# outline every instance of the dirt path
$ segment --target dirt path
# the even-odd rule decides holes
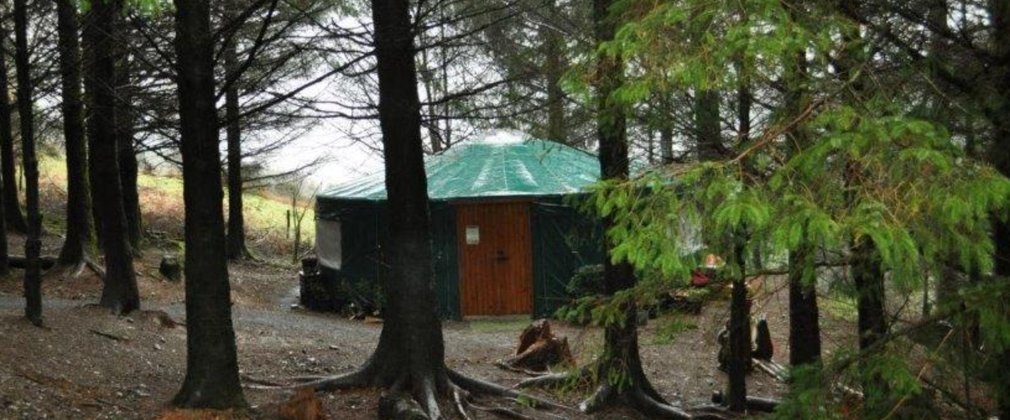
[[[151,418],[164,409],[183,379],[185,362],[185,327],[165,327],[156,312],[143,312],[120,318],[84,304],[96,301],[100,286],[95,278],[47,279],[44,314],[49,330],[36,329],[22,319],[18,271],[0,282],[0,336],[6,344],[0,349],[0,418]],[[362,364],[373,349],[382,325],[345,320],[335,316],[289,309],[297,282],[291,269],[276,266],[244,263],[232,266],[234,318],[242,376],[271,382],[305,375],[332,375]],[[725,388],[725,375],[716,369],[716,335],[727,318],[726,302],[714,302],[699,315],[656,319],[641,329],[642,356],[648,373],[659,391],[674,404],[695,405],[707,402],[712,392]],[[474,376],[509,386],[524,377],[493,367],[493,362],[510,354],[527,319],[507,318],[469,322],[445,322],[444,330],[448,366]],[[163,311],[177,321],[185,319],[180,284],[168,283],[146,274],[150,269],[147,256],[138,271],[142,273],[140,283],[146,310]],[[332,419],[374,418],[379,393],[371,389],[321,395]],[[768,316],[779,362],[787,352],[785,299],[780,289],[771,288],[755,304],[755,313]],[[590,361],[602,348],[600,331],[556,322],[556,333],[569,338],[579,363]],[[257,417],[272,418],[275,405],[287,397],[283,391],[247,389],[245,394]],[[763,373],[753,373],[748,381],[752,395],[779,397],[786,389]],[[660,333],[675,321],[684,328],[667,340]],[[601,414],[598,418],[635,418],[631,412],[615,411]],[[570,392],[552,397],[574,405],[581,394]]]

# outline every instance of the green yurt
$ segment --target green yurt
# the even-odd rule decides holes
[[[537,317],[549,316],[568,301],[564,287],[578,266],[601,263],[602,242],[597,222],[573,209],[569,204],[590,185],[599,179],[599,165],[595,155],[558,143],[521,137],[507,133],[498,133],[476,141],[459,144],[427,159],[426,168],[432,225],[434,267],[441,315],[455,320],[464,317],[527,314]],[[384,174],[379,173],[334,187],[317,195],[316,232],[317,251],[324,284],[330,299],[338,305],[352,300],[352,294],[375,289],[383,274],[383,248],[387,237]]]

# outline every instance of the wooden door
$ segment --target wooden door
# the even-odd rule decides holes
[[[456,208],[460,282],[460,303],[462,315],[492,315],[527,314],[532,312],[533,288],[531,238],[528,201],[500,203],[458,204]]]

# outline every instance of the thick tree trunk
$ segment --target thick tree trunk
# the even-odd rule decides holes
[[[134,142],[135,113],[132,103],[135,89],[131,82],[131,69],[129,41],[132,36],[127,26],[116,30],[115,36],[118,41],[115,50],[115,119],[115,133],[117,148],[117,158],[123,206],[127,229],[127,236],[131,249],[131,255],[141,256],[142,222],[139,202],[138,179],[138,164]]]
[[[998,98],[998,108],[994,110],[990,118],[994,125],[994,140],[988,154],[990,162],[1004,175],[1010,177],[1010,3],[1003,1],[990,1],[989,10],[995,49],[998,62],[994,69],[999,72],[995,85]],[[997,215],[993,215],[995,251],[994,256],[995,264],[994,273],[998,281],[1010,285],[1010,223]],[[1003,369],[997,380],[996,395],[998,404],[997,413],[1000,419],[1010,420],[1010,373]],[[1006,348],[999,356],[999,366],[1010,366],[1010,348]]]
[[[885,308],[884,276],[881,270],[881,263],[879,255],[874,246],[867,238],[852,247],[851,261],[851,274],[857,291],[857,308],[860,351],[873,352],[877,344],[883,338],[887,331],[887,322]],[[864,373],[864,394],[868,400],[867,407],[873,407],[872,398],[883,398],[887,393],[886,383],[875,374]]]
[[[3,90],[0,93],[0,149],[13,142],[10,129],[10,109],[7,99],[7,79],[6,74],[7,70],[5,65],[6,57],[4,43],[9,34],[0,22],[0,86]],[[0,276],[7,275],[9,268],[9,264],[7,236],[6,208],[4,204],[6,186],[0,181]],[[0,165],[6,165],[0,158]]]
[[[103,218],[101,212],[103,206],[96,202],[102,182],[98,175],[96,155],[92,147],[100,141],[97,137],[99,130],[99,119],[96,115],[96,95],[100,85],[95,69],[96,61],[95,51],[96,27],[94,23],[95,13],[93,9],[82,16],[81,40],[84,95],[85,140],[86,156],[86,162],[88,181],[91,187],[91,214],[96,243],[104,250],[104,235]]]
[[[698,160],[703,161],[717,160],[721,158],[721,141],[719,92],[712,90],[704,90],[696,93],[695,104],[695,127],[697,139],[696,149]]]
[[[747,411],[747,391],[746,376],[751,366],[751,342],[750,305],[745,274],[745,255],[743,243],[744,239],[741,232],[736,239],[737,243],[734,250],[734,259],[739,269],[740,275],[733,280],[730,313],[729,335],[730,355],[727,368],[728,380],[727,404],[730,411],[743,412]]]
[[[611,323],[605,327],[604,351],[595,364],[593,378],[600,382],[597,391],[579,406],[582,411],[588,413],[594,412],[602,407],[622,401],[638,410],[657,415],[656,410],[663,411],[666,416],[684,414],[667,404],[652,386],[644,372],[639,352],[636,317],[637,313],[636,305],[630,303],[621,308],[624,315],[624,323]],[[597,132],[599,143],[599,159],[602,179],[626,179],[629,174],[629,162],[625,108],[612,96],[623,83],[624,63],[619,57],[601,57],[597,65],[599,77],[596,82]],[[627,262],[614,263],[609,257],[604,259],[604,280],[606,293],[611,296],[621,291],[634,287],[636,280],[633,267]],[[617,21],[611,14],[612,0],[593,0],[594,31],[597,44],[613,40]],[[603,229],[608,230],[615,224],[613,218],[609,216],[603,218]],[[605,245],[606,255],[610,254],[615,244],[608,240]],[[611,378],[622,378],[622,383],[614,384]]]
[[[806,238],[802,238],[797,248],[789,251],[788,268],[789,297],[790,365],[795,366],[819,362],[821,357],[821,344],[816,286],[815,256],[816,248]],[[807,105],[808,96],[803,86],[808,75],[805,53],[801,52],[784,58],[784,62],[792,64],[785,69],[785,102],[786,114],[784,119],[791,119],[802,113]],[[810,145],[810,135],[804,127],[795,127],[787,133],[786,138],[791,158]],[[794,6],[787,9],[794,24],[800,24],[801,12]]]
[[[114,32],[117,27],[121,3],[117,1],[104,1],[93,4],[91,29],[85,31],[92,57],[88,81],[94,84],[88,87],[93,90],[89,142],[93,180],[94,204],[99,210],[102,248],[104,252],[106,269],[100,305],[111,309],[117,313],[127,313],[140,308],[140,301],[129,242],[120,179],[116,130],[117,111],[115,85],[106,82],[116,80],[115,45],[117,39]]]
[[[131,255],[138,256],[142,254],[142,220],[139,202],[138,175],[138,163],[134,143],[134,136],[131,105],[129,103],[130,94],[126,88],[120,90],[121,94],[117,96],[116,125],[117,158],[119,166],[120,184],[122,189],[124,213],[126,219],[127,237],[131,250]]]
[[[0,32],[0,85],[4,90],[0,96],[0,171],[2,171],[2,190],[5,221],[6,228],[18,233],[25,233],[27,229],[26,223],[21,211],[17,185],[17,179],[15,163],[14,140],[12,122],[12,110],[8,93],[10,87],[7,64],[8,49],[5,45],[9,35],[4,27]]]
[[[79,20],[76,8],[72,3],[62,0],[57,0],[57,10],[60,59],[60,70],[62,81],[62,105],[67,172],[67,224],[66,239],[60,252],[58,260],[61,265],[72,266],[83,263],[87,251],[92,248],[94,238],[92,225],[91,194],[86,161],[87,154],[84,135],[83,104],[81,81],[81,54],[78,39]]]
[[[243,202],[242,158],[239,98],[237,83],[232,83],[225,93],[225,110],[228,123],[226,132],[227,140],[227,179],[229,210],[228,215],[227,238],[227,257],[233,260],[245,258],[248,253],[245,242],[245,232]],[[230,78],[234,78],[234,73],[237,66],[236,47],[233,41],[227,46],[224,54],[226,73],[231,74]]]
[[[671,124],[667,120],[670,116],[666,114],[663,118],[664,122],[660,129],[659,136],[659,145],[661,162],[664,164],[668,164],[674,162],[673,149],[673,129]]]
[[[821,355],[821,344],[819,324],[819,310],[817,305],[816,284],[816,275],[814,271],[813,249],[806,245],[801,245],[799,249],[789,252],[789,323],[790,365],[795,366],[819,362]]]
[[[420,113],[414,57],[413,34],[406,0],[374,0],[372,4],[379,85],[379,114],[382,133],[388,202],[389,225],[388,272],[383,287],[386,292],[388,307],[378,347],[367,364],[366,370],[372,370],[376,384],[388,387],[399,381],[406,381],[404,386],[422,405],[429,414],[439,412],[432,393],[447,390],[447,380],[444,363],[444,347],[440,321],[436,310],[431,257],[430,222],[420,126]]]
[[[27,214],[27,233],[25,243],[26,269],[24,279],[24,292],[26,300],[26,316],[35,325],[42,325],[41,270],[39,264],[41,248],[41,216],[39,208],[38,167],[35,152],[35,140],[34,142],[32,83],[29,65],[27,9],[26,0],[14,0],[15,42],[15,56],[19,118],[22,143],[23,165],[25,174]]]
[[[230,286],[225,251],[225,235],[218,128],[215,99],[214,72],[214,40],[210,28],[209,3],[201,0],[176,0],[176,35],[177,75],[181,128],[185,214],[185,286],[187,327],[187,367],[185,381],[172,403],[178,406],[198,408],[238,408],[246,405],[239,379],[235,337],[231,314]]]

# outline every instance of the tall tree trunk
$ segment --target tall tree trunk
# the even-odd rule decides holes
[[[68,0],[56,0],[57,6],[58,30],[60,57],[60,70],[62,81],[62,105],[67,172],[67,226],[66,237],[58,259],[59,265],[72,266],[83,263],[87,251],[91,249],[94,241],[91,208],[91,195],[86,158],[87,154],[84,135],[83,104],[81,81],[81,54],[78,39],[79,22],[76,6]]]
[[[239,100],[237,82],[231,83],[225,94],[225,110],[227,121],[227,181],[229,206],[227,232],[227,257],[233,260],[245,258],[248,254],[245,242],[245,230],[243,204],[243,194],[241,134]],[[234,80],[237,67],[237,55],[235,42],[231,41],[225,48],[225,70],[230,79]]]
[[[671,117],[669,107],[664,107],[663,112],[665,113],[661,117],[661,125],[659,133],[659,145],[661,161],[664,164],[669,164],[674,161],[673,148],[673,130],[672,123],[669,121]]]
[[[880,255],[871,239],[865,235],[861,238],[852,237],[850,241],[850,274],[856,289],[859,342],[860,351],[868,357],[861,357],[860,366],[864,397],[863,415],[867,417],[883,416],[892,405],[888,403],[891,394],[887,381],[872,366],[873,361],[868,356],[880,350],[878,346],[888,330],[885,301],[884,275]],[[849,84],[848,95],[850,101],[857,104],[866,100],[867,89],[865,79],[853,70],[867,59],[866,47],[858,27],[853,25],[841,34],[844,47],[836,64],[837,76],[840,82]],[[853,192],[859,181],[862,168],[859,161],[848,161],[844,181],[847,187],[845,200],[850,207],[856,207],[858,198]],[[859,16],[860,1],[838,0],[836,4],[841,14],[854,18]]]
[[[127,232],[127,236],[131,249],[131,255],[141,256],[142,225],[138,186],[138,165],[134,143],[135,112],[132,105],[135,89],[131,81],[131,64],[129,43],[134,34],[129,32],[128,26],[123,25],[113,34],[117,40],[115,48],[115,108],[115,133],[117,148],[117,158]]]
[[[25,233],[27,229],[26,223],[21,211],[17,185],[17,174],[15,163],[14,140],[12,122],[12,109],[8,95],[10,84],[8,78],[7,58],[9,49],[5,45],[9,35],[6,28],[0,31],[0,72],[0,86],[3,90],[0,96],[0,171],[2,171],[2,188],[4,212],[6,224],[6,228],[18,233]]]
[[[93,8],[82,16],[81,41],[84,95],[84,103],[86,163],[88,180],[91,187],[91,213],[94,229],[95,239],[104,252],[104,235],[103,218],[101,212],[103,206],[96,202],[98,195],[98,190],[101,186],[101,180],[98,176],[98,164],[93,147],[100,141],[97,137],[99,122],[96,112],[96,95],[101,83],[97,78],[95,67],[96,63],[95,44],[96,36],[95,13]]]
[[[816,291],[815,246],[808,241],[804,235],[796,248],[789,251],[788,257],[790,365],[795,366],[820,362],[821,356],[821,343],[819,323],[819,311]],[[802,113],[808,104],[809,98],[803,87],[808,76],[805,52],[798,52],[783,60],[790,65],[785,70],[785,106],[786,114],[782,120],[789,120]],[[809,146],[810,137],[804,127],[796,127],[786,133],[787,149],[793,157]],[[799,25],[802,17],[799,4],[795,4],[787,10],[793,23]]]
[[[732,292],[730,308],[729,338],[730,356],[727,364],[728,384],[728,389],[726,400],[729,410],[742,413],[747,411],[747,392],[746,375],[752,364],[751,347],[750,304],[746,279],[746,266],[745,243],[747,234],[742,230],[734,235],[734,248],[732,260],[736,266],[739,274],[732,279]]]
[[[181,127],[185,215],[185,283],[187,330],[187,367],[184,383],[172,402],[177,406],[199,408],[238,408],[246,405],[239,379],[235,335],[232,322],[230,289],[225,250],[225,235],[217,113],[214,80],[214,40],[210,27],[209,2],[202,0],[176,0],[175,28],[176,32],[175,46]]]
[[[38,326],[42,325],[41,274],[39,260],[41,249],[41,215],[39,209],[38,167],[35,152],[33,117],[33,106],[31,74],[29,66],[27,9],[26,0],[14,0],[15,42],[15,55],[19,119],[22,143],[23,165],[25,174],[27,214],[27,233],[24,247],[26,260],[24,282],[24,290],[26,301],[26,316],[34,324]]]
[[[544,75],[547,88],[547,126],[546,135],[548,140],[559,142],[567,144],[567,139],[565,115],[565,96],[561,84],[565,69],[563,39],[557,29],[548,25],[540,25],[544,40]],[[556,0],[548,0],[547,8],[548,16],[557,16],[559,13]]]
[[[698,160],[703,161],[717,160],[721,158],[721,140],[719,91],[710,90],[701,90],[696,93],[695,104],[695,127],[697,139],[696,149]]]
[[[122,189],[124,213],[127,225],[127,236],[131,249],[131,254],[137,256],[142,254],[141,242],[142,238],[142,219],[139,201],[138,176],[138,162],[136,154],[134,138],[134,112],[132,108],[132,100],[133,88],[130,84],[129,77],[129,65],[126,58],[122,57],[117,68],[116,126],[115,130],[120,183]]]
[[[91,64],[88,68],[91,73],[87,79],[91,86],[93,102],[90,114],[89,131],[90,167],[94,175],[93,180],[94,203],[100,216],[100,236],[105,257],[105,275],[100,305],[119,313],[128,313],[141,307],[129,240],[121,186],[116,129],[117,112],[115,87],[116,75],[115,36],[121,5],[119,1],[97,1],[92,6],[91,28],[85,31],[86,41],[90,44]]]
[[[603,352],[593,367],[592,377],[599,382],[596,392],[579,406],[583,412],[592,413],[605,406],[621,402],[648,414],[678,417],[687,417],[686,413],[668,405],[650,383],[644,372],[639,352],[637,328],[637,309],[635,303],[626,303],[622,308],[623,322],[610,323],[605,328]],[[599,143],[599,160],[602,179],[626,179],[629,174],[629,164],[625,106],[613,96],[623,83],[624,64],[622,58],[607,55],[598,57],[596,86],[597,136]],[[611,296],[634,286],[637,280],[632,266],[627,262],[614,263],[610,257],[604,259],[604,280],[605,292]],[[593,0],[594,33],[597,45],[613,40],[616,27],[616,18],[611,14],[612,0]],[[603,217],[603,227],[606,231],[616,224],[612,216]],[[608,256],[616,245],[608,239],[605,244],[605,251]],[[613,378],[621,378],[621,383],[614,383]]]
[[[389,307],[377,349],[365,366],[378,383],[388,387],[402,380],[410,392],[430,414],[439,412],[433,394],[446,387],[446,370],[444,364],[444,346],[434,290],[428,200],[420,128],[420,105],[416,88],[415,51],[407,0],[375,0],[371,2],[375,30],[375,43],[378,66],[379,92],[379,117],[382,134],[389,218],[388,274],[383,285]]]
[[[995,85],[998,104],[990,118],[994,124],[994,138],[988,156],[991,163],[1005,176],[1010,177],[1010,2],[1004,1],[990,0],[989,8],[995,57],[998,61],[993,68],[998,72]],[[993,215],[995,251],[994,256],[995,264],[994,273],[998,281],[1005,285],[1010,284],[1010,223],[998,215]],[[1002,368],[997,380],[996,395],[998,403],[997,414],[1001,420],[1010,420],[1010,372]],[[999,356],[999,366],[1010,366],[1010,347],[1003,350]]]
[[[3,45],[8,35],[8,33],[0,21],[0,90],[0,124],[0,148],[4,148],[6,144],[9,144],[13,142],[11,134],[10,108],[7,100],[7,79],[6,74],[7,70],[5,64],[6,59],[5,49]],[[4,204],[6,187],[0,181],[0,276],[7,275],[9,268],[9,262],[7,236],[7,226],[5,214],[6,209]],[[6,166],[6,163],[0,161],[0,165]]]

